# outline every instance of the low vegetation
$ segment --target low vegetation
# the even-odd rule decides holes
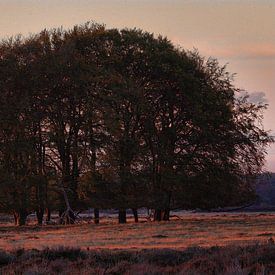
[[[19,250],[8,253],[4,252],[0,252],[0,257],[1,273],[6,274],[115,274],[219,274],[274,274],[275,270],[275,245],[271,243],[263,245],[256,244],[242,247],[240,246],[218,247],[205,248],[195,247],[183,250],[173,250],[169,249],[132,251],[110,251],[100,250],[86,251],[74,248],[59,247],[55,249],[33,250]]]

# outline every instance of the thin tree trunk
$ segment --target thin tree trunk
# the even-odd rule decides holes
[[[99,224],[99,209],[95,208],[94,209],[94,222],[95,224]]]
[[[137,209],[134,208],[132,209],[133,213],[135,222],[138,223],[138,214]]]
[[[91,169],[92,177],[95,178],[96,178],[96,161],[97,157],[96,150],[96,146],[94,138],[94,130],[92,126],[90,129],[90,140],[91,158]],[[95,224],[99,224],[100,219],[99,216],[99,210],[98,208],[94,208],[94,222]],[[92,124],[92,116],[91,118],[91,126]]]
[[[13,214],[14,218],[14,222],[15,226],[19,225],[19,216],[17,212],[14,212]]]
[[[38,208],[36,211],[36,213],[38,225],[42,225],[43,221],[44,209],[42,208]]]
[[[163,220],[165,221],[169,221],[170,219],[170,209],[165,209],[164,211]]]
[[[165,221],[169,221],[170,217],[170,212],[171,196],[171,192],[168,192],[167,195],[167,204],[165,210],[164,208],[163,219]]]
[[[47,207],[46,210],[46,222],[50,222],[51,220],[51,211],[49,207]]]
[[[63,213],[65,212],[65,209],[64,208],[60,208],[58,211],[58,215],[60,219],[61,218]]]
[[[61,215],[60,219],[60,223],[63,224],[74,224],[76,219],[76,217],[73,211],[70,206],[67,194],[65,190],[65,188],[63,188],[63,192],[64,198],[66,204],[66,208],[65,212]]]
[[[126,210],[124,209],[119,209],[119,223],[122,224],[123,224],[127,222],[126,217]]]

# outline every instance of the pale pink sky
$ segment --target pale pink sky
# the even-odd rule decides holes
[[[105,23],[107,27],[128,28],[137,27],[158,34],[168,36],[175,44],[187,49],[197,48],[202,55],[217,57],[221,64],[229,63],[228,68],[231,72],[237,73],[235,82],[238,87],[245,88],[249,93],[264,92],[270,108],[266,111],[264,122],[266,129],[271,129],[275,134],[275,0],[180,0],[77,0],[6,0],[0,0],[0,38],[20,33],[26,35],[37,32],[44,28],[49,28],[62,26],[67,27],[93,20],[99,23]],[[275,144],[269,150],[267,158],[267,169],[275,172]]]

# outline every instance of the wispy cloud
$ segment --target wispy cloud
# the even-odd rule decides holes
[[[213,49],[208,49],[208,51],[212,53],[216,53],[217,56],[225,58],[245,58],[243,59],[250,58],[275,58],[275,45],[271,44],[243,44],[239,45],[233,46],[229,48],[228,47],[222,48],[218,47]]]
[[[187,41],[183,42],[180,38],[175,37],[171,39],[174,44],[178,46],[182,46],[187,49],[197,48],[204,56],[208,57],[210,56],[218,58],[227,59],[266,59],[275,58],[275,43],[245,43],[227,44],[223,43],[222,39],[215,38],[214,41],[198,41],[194,43],[193,41]]]

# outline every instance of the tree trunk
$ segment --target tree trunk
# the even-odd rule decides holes
[[[17,212],[14,212],[13,214],[14,218],[14,222],[15,226],[19,225],[19,216]]]
[[[46,222],[50,222],[51,220],[51,211],[49,207],[47,207],[46,210]]]
[[[170,217],[170,212],[171,196],[171,192],[168,192],[167,195],[167,201],[166,208],[164,210],[163,220],[165,221],[169,221]]]
[[[60,216],[60,212],[59,211],[60,220],[60,224],[74,224],[76,219],[76,216],[70,206],[67,194],[64,187],[63,188],[63,194],[66,205],[66,209]]]
[[[119,223],[122,224],[126,223],[126,210],[124,209],[119,209]]]
[[[65,211],[65,208],[59,208],[58,213],[60,219],[62,215]]]
[[[170,219],[170,209],[165,209],[164,211],[163,220],[165,221],[169,221]]]
[[[158,209],[155,209],[154,212],[154,221],[161,221],[162,219],[162,210]]]
[[[70,209],[69,211],[69,215],[66,216],[66,224],[74,224],[76,219],[76,217],[73,211]]]
[[[44,209],[42,208],[38,208],[36,211],[36,213],[38,225],[42,225],[43,221]]]
[[[68,224],[75,224],[76,217],[74,213],[71,209],[67,209],[62,212],[61,211],[60,209],[59,214],[59,224],[65,225]]]
[[[137,209],[134,208],[132,209],[133,213],[135,222],[138,223],[138,214]]]
[[[28,214],[26,210],[21,210],[17,212],[16,212],[14,216],[14,217],[16,216],[17,217],[16,220],[17,224],[15,225],[22,226],[26,224],[26,221]]]
[[[170,209],[166,208],[168,209],[163,210],[159,209],[155,209],[154,212],[154,221],[169,221],[170,215]]]
[[[94,209],[94,222],[95,224],[99,224],[99,209],[95,208]]]

